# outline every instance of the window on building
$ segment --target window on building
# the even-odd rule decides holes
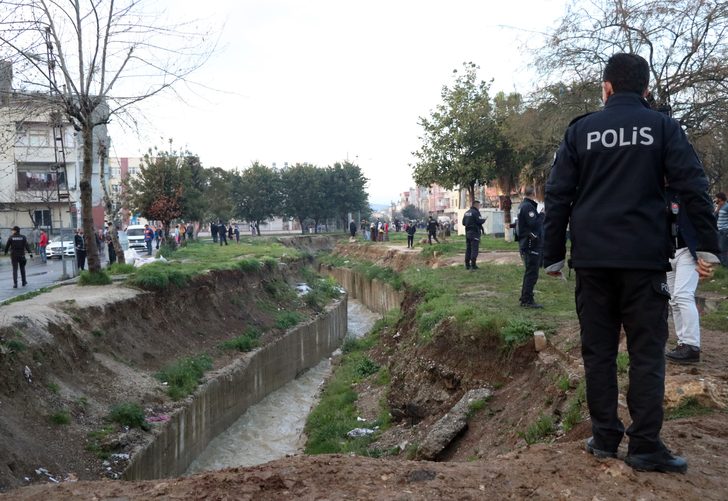
[[[135,176],[137,173],[137,167],[131,166],[129,168],[129,175],[131,176]]]
[[[28,132],[28,145],[32,147],[45,147],[50,146],[49,137],[49,131],[45,129],[30,129]]]
[[[36,225],[42,227],[51,227],[51,211],[47,209],[42,210],[35,210],[33,219],[34,219]]]
[[[116,184],[112,184],[114,185],[111,185],[111,189],[113,193],[119,193],[120,191],[120,185]]]
[[[115,178],[119,178],[120,176],[120,168],[118,167],[111,167],[110,172],[110,177]]]
[[[56,190],[60,187],[62,189],[66,189],[66,181],[64,172],[40,171],[22,170],[18,170],[17,174],[18,180],[18,191],[45,191]]]

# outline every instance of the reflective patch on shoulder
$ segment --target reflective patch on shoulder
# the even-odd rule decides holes
[[[535,212],[531,211],[530,210],[528,214],[529,216],[530,217],[535,217]]]

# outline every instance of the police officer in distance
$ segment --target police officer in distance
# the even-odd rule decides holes
[[[625,431],[617,412],[618,393],[616,360],[621,327],[626,331],[630,365],[627,402],[632,421],[626,432],[629,442],[625,463],[640,471],[685,472],[688,464],[683,458],[673,455],[661,441],[665,369],[665,346],[668,335],[667,319],[669,294],[666,280],[671,248],[668,212],[665,196],[665,182],[680,195],[685,210],[696,231],[698,274],[703,277],[709,276],[718,246],[716,226],[707,192],[708,184],[701,164],[678,122],[649,108],[645,100],[649,76],[649,64],[639,55],[621,53],[611,56],[604,69],[602,91],[605,107],[601,111],[578,118],[571,123],[559,148],[546,185],[544,266],[549,274],[560,274],[565,260],[566,229],[569,224],[572,244],[570,265],[576,270],[576,307],[580,321],[582,350],[587,387],[586,391],[593,435],[586,443],[586,451],[598,457],[615,457]]]
[[[20,267],[22,286],[27,286],[26,275],[26,263],[25,252],[27,251],[32,259],[33,256],[27,240],[25,236],[20,234],[20,229],[17,225],[12,228],[12,234],[7,241],[5,248],[5,254],[7,255],[8,251],[11,250],[11,262],[12,264],[14,288],[18,287],[17,283],[18,267]]]
[[[519,251],[525,268],[520,299],[520,306],[528,308],[542,308],[542,305],[536,303],[534,299],[534,288],[538,278],[541,261],[542,216],[538,213],[536,201],[532,198],[535,192],[533,187],[526,187],[524,191],[525,197],[519,206],[517,220],[517,232],[519,244]]]
[[[485,219],[481,217],[479,210],[480,201],[474,200],[469,210],[465,212],[462,220],[462,224],[466,231],[466,241],[465,266],[467,270],[474,270],[478,269],[476,262],[478,257],[480,236],[484,233],[483,226]]]

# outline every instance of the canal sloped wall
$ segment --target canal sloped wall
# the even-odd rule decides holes
[[[375,279],[371,279],[360,273],[347,268],[339,268],[322,266],[319,272],[327,274],[334,278],[341,286],[345,288],[349,296],[353,299],[357,299],[369,309],[374,312],[383,315],[393,309],[399,309],[404,298],[404,291],[398,291],[385,282]]]
[[[218,371],[189,398],[189,404],[173,414],[154,440],[133,455],[129,465],[123,473],[126,480],[141,480],[171,477],[183,474],[191,463],[207,446],[212,439],[231,425],[251,406],[296,377],[301,372],[314,366],[340,346],[347,332],[347,300],[346,295],[342,300],[328,307],[326,313],[289,331],[285,336]]]

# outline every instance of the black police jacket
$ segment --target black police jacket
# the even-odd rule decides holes
[[[669,221],[665,191],[665,183],[680,194],[683,206],[695,228],[698,242],[697,250],[718,253],[718,237],[710,199],[707,194],[708,184],[701,164],[679,123],[663,114],[650,109],[638,94],[626,92],[610,96],[603,110],[577,119],[569,126],[558,151],[546,185],[545,243],[543,264],[547,267],[565,258],[565,232],[569,224],[572,244],[571,265],[575,268],[607,268],[668,270],[671,250]]]
[[[535,249],[540,247],[541,241],[543,221],[537,211],[537,202],[525,197],[519,206],[517,220],[517,232],[520,249]]]
[[[32,253],[26,238],[24,235],[16,234],[9,237],[6,243],[5,250],[6,255],[10,249],[11,257],[20,258],[24,256],[25,251]]]
[[[467,236],[471,237],[474,236],[479,236],[482,232],[482,226],[485,222],[485,219],[481,215],[478,208],[472,206],[463,214],[462,224],[466,231]]]

